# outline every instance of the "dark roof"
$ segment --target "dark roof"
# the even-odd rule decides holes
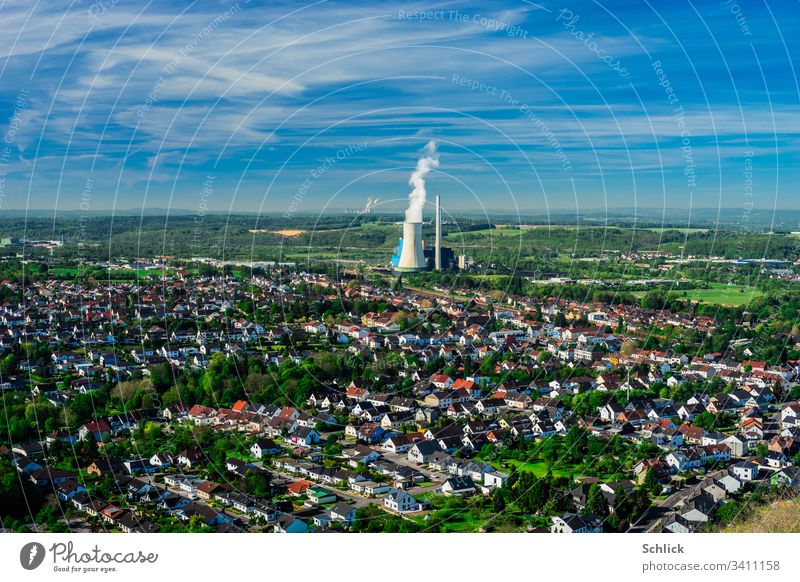
[[[425,440],[419,441],[414,445],[418,449],[421,454],[426,455],[430,455],[436,452],[441,450],[441,448],[437,442],[432,440]]]
[[[466,476],[455,476],[446,480],[446,481],[454,491],[466,490],[476,488],[471,478]]]
[[[338,502],[331,508],[331,512],[340,515],[346,515],[353,510],[356,509],[355,506],[350,505],[344,502]]]

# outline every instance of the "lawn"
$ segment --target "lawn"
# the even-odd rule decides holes
[[[456,514],[443,516],[444,521],[441,527],[441,531],[445,533],[453,532],[454,533],[473,533],[478,531],[482,526],[486,524],[487,520],[486,516],[482,516],[469,511]]]
[[[759,289],[750,286],[730,285],[722,283],[711,283],[709,288],[704,288],[688,289],[677,291],[672,291],[672,295],[695,302],[729,306],[738,306],[745,305],[763,294]],[[648,291],[637,291],[632,294],[640,298],[648,293]]]
[[[463,240],[480,239],[486,237],[521,237],[525,232],[518,228],[508,227],[504,228],[485,229],[468,231],[456,231],[450,232],[443,237],[446,242],[459,242]]]
[[[109,276],[112,281],[118,280],[121,281],[128,281],[133,280],[128,278],[115,278],[115,274],[121,274],[128,277],[132,274],[141,279],[145,279],[152,276],[161,277],[174,274],[174,270],[140,269],[126,269],[120,269],[106,270],[102,277],[105,281]],[[57,267],[49,270],[48,274],[54,277],[75,277],[79,272],[79,268],[67,268]]]
[[[696,289],[686,290],[685,295],[683,291],[675,292],[681,297],[685,297],[692,301],[714,304],[733,306],[745,305],[761,295],[761,291],[754,287],[742,286],[734,285],[730,286],[722,283],[712,283],[708,289]]]
[[[520,461],[513,459],[505,459],[502,464],[514,467],[518,470],[532,472],[538,477],[544,477],[548,472],[548,465],[543,461],[530,462]],[[570,475],[569,471],[557,468],[551,471],[554,476],[565,477],[569,477]]]
[[[69,276],[73,276],[78,273],[78,268],[51,268],[48,272],[50,275],[58,277]]]
[[[250,455],[245,453],[241,453],[237,451],[232,450],[227,452],[227,456],[230,458],[237,458],[248,463],[252,463],[260,461],[265,459],[259,459]]]
[[[459,532],[463,533],[476,532],[493,517],[492,511],[482,510],[471,502],[457,497],[447,497],[437,494],[422,494],[417,498],[429,500],[434,507],[430,510],[414,515],[406,516],[406,518],[414,521],[424,528],[434,525],[433,521],[437,521],[442,532]],[[425,514],[436,518],[432,521],[425,521]]]

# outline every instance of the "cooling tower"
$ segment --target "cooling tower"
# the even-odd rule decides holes
[[[424,270],[426,266],[423,249],[421,232],[422,222],[403,222],[403,237],[402,250],[398,264],[396,268],[397,271],[413,271]]]

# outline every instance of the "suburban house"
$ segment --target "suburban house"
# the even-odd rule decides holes
[[[278,454],[281,452],[281,448],[276,443],[270,439],[265,438],[263,439],[258,439],[250,448],[251,454],[255,457],[260,459],[265,455],[274,454]]]
[[[402,513],[416,511],[418,507],[418,503],[414,497],[402,489],[392,489],[384,496],[384,507],[396,512]]]
[[[273,527],[275,533],[305,533],[309,530],[307,524],[302,520],[290,514],[282,514],[276,521]]]
[[[470,477],[462,476],[455,476],[446,480],[442,485],[441,490],[445,495],[454,496],[468,496],[476,492],[476,488],[474,483]]]
[[[566,513],[562,516],[556,516],[552,517],[551,533],[602,533],[602,521],[593,514],[587,514],[581,515],[574,513]]]
[[[759,466],[751,462],[744,461],[733,465],[732,465],[730,469],[734,477],[738,478],[744,481],[752,481],[758,478]]]
[[[441,452],[441,449],[437,442],[428,440],[416,442],[408,451],[407,458],[411,461],[420,464],[427,464],[435,453]]]

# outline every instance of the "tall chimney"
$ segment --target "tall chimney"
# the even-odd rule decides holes
[[[441,268],[441,218],[440,197],[437,193],[435,201],[435,214],[436,212],[435,221],[435,269],[440,272]]]

